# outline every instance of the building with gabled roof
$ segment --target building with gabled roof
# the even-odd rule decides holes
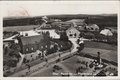
[[[86,26],[86,30],[91,31],[99,31],[99,26],[96,24],[89,24]]]
[[[54,27],[56,29],[64,30],[64,31],[71,27],[72,25],[73,27],[73,23],[69,22],[54,22],[51,24],[53,28]]]
[[[43,39],[43,35],[38,35],[34,36],[30,36],[22,37],[19,38],[19,42],[21,49],[21,53],[25,54],[29,53],[34,52],[37,50],[39,50],[39,45],[42,39]]]
[[[113,34],[109,29],[105,29],[101,31],[100,34],[107,36],[113,36]]]
[[[80,33],[75,27],[71,27],[67,29],[66,32],[67,36],[70,38],[78,38],[80,34]]]

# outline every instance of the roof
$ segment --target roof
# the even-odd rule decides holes
[[[99,26],[95,24],[88,24],[87,28],[88,27],[97,28],[99,28]]]
[[[71,22],[54,22],[53,21],[52,26],[56,26],[61,29],[64,30],[66,30],[72,26],[73,26],[73,23]]]
[[[56,33],[56,32],[53,28],[52,30],[50,29],[46,30],[48,29],[43,30],[45,29],[40,29],[42,30],[37,30],[37,32],[49,32],[50,33],[50,37],[55,38],[60,38],[60,35]]]
[[[20,37],[22,44],[22,45],[35,44],[37,42],[38,43],[43,39],[43,35],[38,35],[36,36],[30,36],[24,37]]]
[[[33,30],[28,30],[30,31],[20,31],[20,35],[26,36],[24,35],[28,34],[26,35],[31,36],[40,35],[40,34]]]
[[[117,33],[117,27],[105,27],[110,30],[112,31],[110,32]]]
[[[100,34],[102,34],[106,36],[112,36],[113,34],[109,29],[105,29],[101,31]]]

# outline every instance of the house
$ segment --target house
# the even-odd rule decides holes
[[[59,39],[60,37],[60,35],[56,33],[57,32],[53,29],[40,29],[42,30],[37,30],[35,31],[39,33],[46,32],[44,33],[49,32],[50,35],[49,36],[54,39]]]
[[[106,28],[104,29],[99,33],[105,36],[113,36],[113,34],[111,30]]]
[[[53,22],[51,25],[52,27],[56,29],[63,30],[65,31],[66,30],[72,26],[73,26],[73,23],[69,22]]]
[[[66,35],[67,33],[68,38],[78,38],[80,34],[80,32],[74,27],[70,27],[70,28],[66,30]]]
[[[21,49],[21,53],[26,54],[34,52],[37,50],[39,50],[39,46],[41,41],[42,41],[43,37],[43,35],[35,35],[37,36],[32,36],[20,37],[19,40],[18,38]]]
[[[19,31],[19,34],[25,36],[32,36],[41,35],[38,33],[34,30],[30,30],[28,31]]]
[[[117,27],[105,27],[108,29],[113,33],[117,33]]]
[[[81,31],[85,30],[85,28],[87,24],[85,23],[85,19],[73,19],[65,22],[69,22],[73,23],[73,26],[77,28],[77,29]]]
[[[99,26],[95,24],[89,24],[86,26],[86,30],[91,31],[99,31]]]
[[[85,31],[85,26],[77,26],[76,29],[80,31]]]

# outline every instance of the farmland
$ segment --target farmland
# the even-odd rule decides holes
[[[4,26],[3,31],[8,31],[8,32],[12,31],[10,32],[19,31],[25,31],[30,30],[39,26],[40,25],[31,25],[27,26],[14,26],[10,27],[12,26],[5,27]]]

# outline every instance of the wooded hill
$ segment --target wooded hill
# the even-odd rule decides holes
[[[117,27],[117,14],[108,14],[94,15],[80,14],[76,15],[48,15],[46,16],[50,19],[59,19],[63,21],[65,21],[73,19],[85,19],[85,22],[88,24],[96,24],[101,27],[107,27],[105,26],[112,27]],[[43,16],[38,16],[34,17],[19,17],[5,18],[3,20],[3,27],[5,27],[10,26],[8,27],[12,26],[10,27],[15,26],[20,26],[31,25],[35,25],[43,23],[42,22],[41,17]]]

